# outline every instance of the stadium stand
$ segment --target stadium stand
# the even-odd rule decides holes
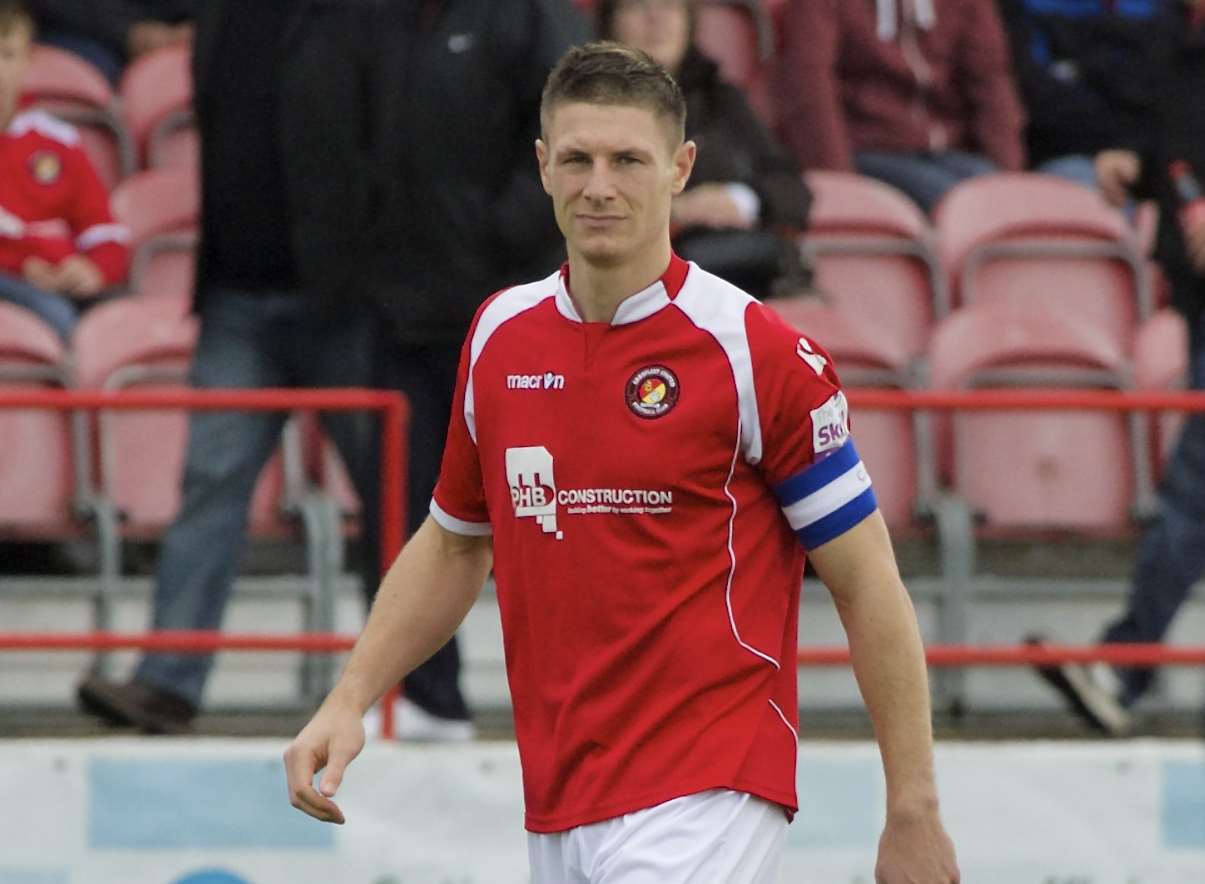
[[[187,301],[193,289],[199,206],[199,185],[195,169],[164,168],[140,171],[120,183],[111,194],[111,205],[115,218],[126,225],[130,232],[131,266],[129,288],[135,292],[176,297]]]
[[[814,297],[769,301],[770,306],[795,328],[822,344],[836,362],[844,388],[870,387],[907,388],[915,386],[914,366],[907,346],[887,327]],[[914,520],[921,497],[921,451],[917,439],[926,437],[928,424],[921,417],[898,411],[863,410],[856,416],[856,434],[858,449],[874,478],[876,498],[886,521],[893,531],[908,534],[914,527]]]
[[[849,312],[877,318],[904,338],[912,356],[924,352],[932,325],[946,314],[946,295],[932,231],[923,213],[905,195],[876,180],[850,173],[813,170],[804,176],[815,197],[802,247],[816,270],[816,286]]]
[[[773,129],[775,121],[768,81],[768,67],[774,48],[773,25],[758,0],[703,0],[697,5],[695,43],[707,55],[718,63],[725,79],[741,88],[750,104],[767,127]]]
[[[955,306],[988,301],[1004,301],[1040,309],[1056,302],[1060,312],[1103,329],[1128,353],[1135,325],[1152,312],[1152,297],[1146,268],[1136,236],[1122,214],[1107,205],[1099,195],[1079,185],[1050,176],[1028,173],[1002,173],[968,180],[952,190],[935,209],[935,222],[942,260]]]
[[[143,168],[178,168],[195,169],[199,161],[199,141],[195,130],[192,106],[192,85],[189,46],[181,44],[156,50],[139,57],[128,66],[123,75],[119,88],[122,114]]]
[[[81,536],[85,526],[76,516],[77,489],[70,418],[65,413],[38,409],[0,410],[0,537],[7,539],[57,540]],[[66,357],[59,336],[33,313],[0,301],[0,387],[9,390],[61,389],[67,385]]]
[[[46,45],[36,45],[25,79],[24,99],[33,105],[42,108],[77,127],[80,132],[82,142],[102,181],[110,188],[118,181],[134,171],[136,164],[135,152],[129,135],[116,110],[115,96],[108,83],[96,69],[70,52]]]
[[[187,438],[187,417],[182,411],[101,411],[95,421],[98,481],[95,490],[98,539],[106,569],[120,568],[120,541],[159,539],[171,524],[180,504],[180,478]],[[106,303],[85,315],[74,340],[74,374],[78,388],[111,390],[186,389],[188,368],[198,333],[194,316],[182,314],[175,299],[134,295]],[[341,534],[336,532],[338,517],[331,501],[308,486],[302,468],[296,425],[286,428],[282,451],[276,452],[260,476],[249,513],[249,534],[254,539],[296,538],[299,523],[307,552],[308,579],[299,587],[306,630],[330,628],[333,585],[342,563]],[[302,697],[315,697],[322,687],[313,672],[330,661],[307,658],[300,676]],[[102,584],[115,585],[121,575],[110,570]]]

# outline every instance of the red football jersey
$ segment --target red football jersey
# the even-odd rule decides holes
[[[108,194],[82,147],[77,129],[39,110],[26,110],[15,115],[0,138],[0,271],[20,277],[24,261],[33,255],[56,264],[72,254],[84,254],[99,267],[108,286],[123,282],[128,269],[128,230],[112,218]]]
[[[863,520],[876,507],[868,478],[849,440],[846,403],[828,356],[753,298],[676,255],[661,280],[621,304],[611,324],[582,322],[568,293],[567,271],[495,294],[479,311],[466,343],[442,471],[431,506],[433,518],[452,532],[493,535],[496,581],[523,776],[528,830],[548,833],[613,817],[705,789],[726,788],[755,794],[794,811],[797,740],[796,647],[804,549],[824,543]]]

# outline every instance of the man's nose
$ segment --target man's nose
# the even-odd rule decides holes
[[[605,162],[597,162],[592,165],[583,194],[588,198],[597,200],[606,199],[614,196],[614,188],[612,176]]]

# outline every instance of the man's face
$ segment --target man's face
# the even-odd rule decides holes
[[[669,122],[659,118],[652,110],[638,106],[570,102],[554,106],[544,139],[536,143],[543,187],[552,197],[557,221],[570,250],[596,265],[616,265],[642,254],[667,236],[672,198],[683,190],[695,160],[694,142],[680,143]]]
[[[18,100],[22,92],[24,76],[30,60],[32,35],[27,27],[19,25],[0,33],[0,125],[6,125],[16,109]]]

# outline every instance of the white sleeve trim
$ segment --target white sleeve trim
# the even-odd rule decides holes
[[[431,515],[437,523],[450,532],[468,536],[492,536],[492,525],[488,522],[482,523],[470,522],[459,519],[449,514],[440,507],[434,498],[431,499],[429,510]]]
[[[105,243],[116,243],[125,244],[129,242],[130,236],[129,230],[125,225],[116,223],[105,223],[92,226],[82,231],[76,240],[76,247],[85,252]]]

